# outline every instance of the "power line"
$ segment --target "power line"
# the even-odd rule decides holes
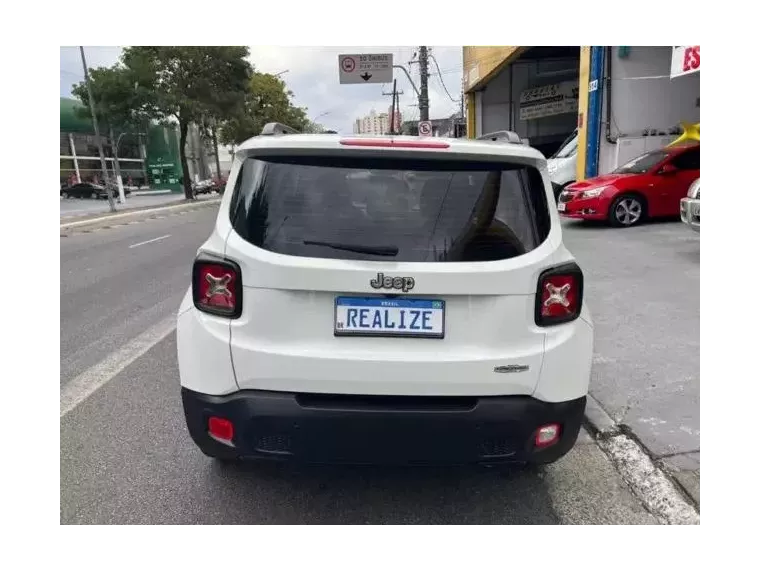
[[[459,101],[454,99],[448,91],[447,87],[446,87],[442,77],[439,65],[434,55],[430,54],[430,58],[434,63],[438,72],[438,78],[444,90],[453,103],[458,103]]]

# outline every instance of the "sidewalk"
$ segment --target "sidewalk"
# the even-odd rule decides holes
[[[171,213],[214,206],[219,204],[221,197],[215,194],[205,195],[194,200],[186,200],[183,195],[177,200],[138,207],[118,209],[116,212],[100,211],[77,216],[61,217],[60,229],[63,237],[64,232],[84,229],[86,231],[97,226],[109,227],[111,225],[119,225],[129,223],[130,219],[141,217],[151,217],[161,215],[166,212]]]
[[[207,194],[199,195],[195,201],[186,200],[184,194],[169,193],[133,196],[127,197],[125,204],[116,203],[117,214],[143,210],[177,204],[198,202],[220,198],[219,194]],[[113,215],[110,211],[108,201],[102,200],[70,199],[66,200],[62,199],[60,205],[60,218],[61,224],[82,220]]]

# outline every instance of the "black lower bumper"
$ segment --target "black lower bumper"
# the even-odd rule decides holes
[[[251,458],[287,459],[318,463],[385,464],[446,464],[551,463],[566,454],[574,445],[580,429],[586,398],[560,403],[547,403],[525,396],[492,397],[407,397],[322,395],[261,391],[242,391],[226,396],[204,395],[182,388],[182,397],[188,427],[192,438],[205,454],[222,459]],[[235,428],[231,446],[218,441],[208,434],[208,420],[212,415],[230,420]],[[560,439],[548,447],[538,449],[535,444],[536,429],[548,423],[557,423],[561,425]]]

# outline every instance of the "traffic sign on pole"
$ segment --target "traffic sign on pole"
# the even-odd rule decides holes
[[[343,54],[339,55],[339,80],[340,84],[390,83],[393,79],[393,53],[386,54]]]
[[[432,136],[432,125],[431,121],[419,121],[418,126],[418,130],[419,136]]]

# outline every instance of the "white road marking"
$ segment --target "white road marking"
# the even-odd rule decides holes
[[[167,235],[162,236],[149,240],[134,244],[130,245],[129,248],[133,248],[137,247],[162,240],[171,236],[171,234],[167,234]]]
[[[673,484],[653,462],[645,452],[629,437],[621,434],[613,437],[600,439],[599,444],[612,460],[618,471],[631,488],[635,494],[652,514],[666,524],[700,524],[700,517],[694,507],[685,501]]]
[[[173,314],[147,330],[130,341],[121,348],[108,356],[103,360],[64,385],[61,389],[60,398],[60,417],[65,416],[121,372],[128,366],[169,335],[176,327],[176,315]]]

